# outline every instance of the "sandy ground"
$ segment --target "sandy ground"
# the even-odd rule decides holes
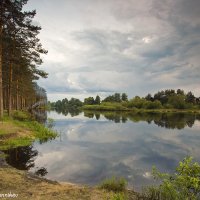
[[[98,200],[115,199],[113,197],[114,193],[101,190],[93,187],[80,186],[68,183],[60,183],[41,178],[40,178],[25,171],[20,171],[9,166],[4,163],[0,167],[0,199],[10,199],[12,198],[2,198],[1,195],[3,194],[7,194],[11,193],[13,195],[17,195],[17,197],[12,199],[16,199],[23,200],[27,199],[32,200]],[[137,199],[134,192],[129,192],[128,199],[136,200]]]

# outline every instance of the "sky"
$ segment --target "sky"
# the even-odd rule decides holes
[[[49,101],[54,101],[60,99],[73,97],[83,99],[89,96],[95,97],[97,94],[102,98],[116,92],[123,92],[127,93],[130,99],[137,95],[141,96],[145,96],[149,93],[153,94],[160,90],[167,89],[183,89],[187,92],[191,90],[196,96],[200,96],[200,0],[194,0],[96,0],[30,0],[24,9],[31,10],[36,9],[37,14],[33,22],[43,27],[39,36],[44,48],[48,50],[48,54],[43,57],[44,63],[39,67],[49,73],[48,78],[39,80],[38,82],[40,86],[45,88],[47,92]]]

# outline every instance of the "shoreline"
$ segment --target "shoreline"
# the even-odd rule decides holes
[[[75,200],[79,199],[84,200],[96,200],[113,199],[117,193],[112,191],[108,191],[103,189],[99,189],[98,187],[90,187],[88,186],[75,184],[67,182],[59,182],[50,180],[33,174],[27,171],[21,170],[16,169],[10,166],[6,163],[2,164],[4,165],[0,164],[0,195],[4,195],[8,194],[17,195],[16,199],[24,200],[25,199],[36,200],[34,199],[47,200],[45,199],[52,200],[56,199],[63,200]],[[127,194],[127,199],[138,200],[138,193],[130,190],[123,191]]]
[[[32,120],[29,114],[25,112],[19,112],[16,116],[12,118],[6,117],[0,123],[0,150],[5,150],[22,146],[27,146],[31,144],[35,141],[37,140],[42,141],[47,141],[56,138],[58,135],[58,133],[37,122],[37,121]]]
[[[142,113],[164,113],[162,114],[169,113],[175,114],[177,113],[194,114],[200,114],[200,110],[186,109],[136,109],[138,108],[132,109],[120,109],[106,108],[105,107],[103,108],[95,106],[96,107],[90,106],[92,107],[88,106],[90,107],[84,107],[80,109],[81,111],[102,112],[120,112],[137,114]]]

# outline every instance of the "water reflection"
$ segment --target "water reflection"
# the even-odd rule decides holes
[[[78,109],[62,109],[56,108],[55,111],[59,114],[64,114],[62,115],[67,116],[69,113],[71,116],[72,117],[79,115],[82,111]]]
[[[20,147],[12,149],[11,149],[4,151],[8,156],[7,158],[6,156],[6,160],[8,164],[20,170],[28,170],[36,165],[34,163],[34,158],[38,155],[38,151],[33,149],[33,146],[26,146],[24,147]]]
[[[42,124],[45,124],[47,120],[47,111],[43,109],[33,109],[30,111],[33,118],[38,122]]]
[[[35,160],[38,155],[38,151],[35,149],[34,149],[32,145],[31,146],[19,147],[3,151],[6,155],[7,154],[6,158],[6,162],[13,167],[20,170],[30,170],[30,169],[35,167]],[[44,176],[48,173],[46,168],[43,167],[39,168],[37,167],[34,172],[36,175],[40,176]]]
[[[170,129],[182,129],[186,127],[190,127],[191,128],[194,124],[195,120],[200,120],[200,116],[199,114],[181,113],[141,113],[121,112],[98,112],[84,111],[84,116],[90,118],[94,118],[94,115],[98,121],[98,118],[99,120],[101,115],[105,117],[107,119],[115,122],[116,123],[125,123],[129,120],[130,121],[136,122],[145,121],[150,124],[151,123],[153,123],[161,127],[162,127]]]
[[[50,179],[54,180],[93,185],[97,184],[106,178],[115,175],[124,177],[129,181],[129,186],[133,186],[138,189],[153,182],[150,172],[153,165],[157,166],[157,168],[164,172],[172,172],[180,160],[189,155],[193,156],[198,161],[200,161],[200,148],[199,144],[200,140],[200,119],[199,115],[185,114],[161,114],[149,113],[141,114],[110,112],[96,113],[89,112],[81,113],[73,117],[69,112],[67,116],[53,112],[49,112],[48,117],[55,119],[55,129],[61,133],[60,138],[41,144],[38,142],[28,149],[24,148],[26,159],[22,162],[24,166],[28,167],[29,171],[42,175]],[[11,153],[10,163],[19,162],[16,158],[16,152]],[[33,155],[32,159],[30,155]]]

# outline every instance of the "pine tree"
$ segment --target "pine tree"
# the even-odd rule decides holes
[[[35,11],[25,12],[22,11],[23,6],[27,3],[27,0],[1,0],[0,5],[0,73],[0,118],[4,117],[3,116],[3,109],[7,107],[9,115],[14,105],[18,110],[19,106],[21,97],[21,107],[27,106],[27,102],[32,103],[36,100],[37,90],[34,81],[41,77],[46,78],[48,74],[43,71],[36,69],[38,65],[42,64],[42,59],[40,58],[40,54],[44,54],[48,52],[44,49],[43,49],[39,39],[37,37],[41,28],[32,24],[32,20],[36,13]]]

